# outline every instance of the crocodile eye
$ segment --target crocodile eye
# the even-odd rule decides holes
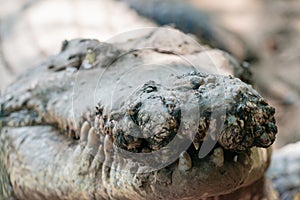
[[[151,81],[147,82],[145,85],[144,83],[143,90],[145,93],[149,93],[158,91],[158,89],[155,82],[153,81]]]
[[[157,91],[157,87],[155,86],[147,86],[149,87],[145,88],[145,92],[150,93],[156,91]]]

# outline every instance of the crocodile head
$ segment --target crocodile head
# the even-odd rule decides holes
[[[228,194],[253,183],[262,177],[269,164],[270,151],[266,148],[273,143],[277,130],[274,117],[274,109],[249,85],[234,77],[236,67],[227,54],[201,46],[193,45],[184,38],[165,38],[163,30],[157,29],[144,36],[121,43],[101,43],[95,40],[74,40],[64,43],[61,53],[23,75],[7,89],[1,98],[1,142],[0,167],[5,168],[8,179],[7,183],[17,198],[42,199],[151,199],[171,197],[176,199],[189,198],[203,198]],[[209,53],[209,59],[224,60],[225,69],[220,76],[210,72],[211,65],[206,59]],[[201,70],[188,63],[178,62],[178,55],[183,55],[189,60],[199,57]],[[162,50],[154,46],[161,41],[166,42],[170,50],[179,45],[179,52]],[[145,42],[155,47],[137,50],[139,45]],[[165,66],[149,64],[154,58],[158,59]]]

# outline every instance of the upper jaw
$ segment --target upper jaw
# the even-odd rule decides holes
[[[110,124],[112,137],[116,146],[127,151],[137,153],[147,153],[157,151],[163,148],[170,149],[169,144],[178,137],[182,139],[177,141],[177,149],[184,144],[180,152],[178,149],[178,155],[185,150],[193,143],[196,149],[201,151],[201,147],[208,142],[213,142],[207,155],[217,144],[225,150],[236,152],[241,152],[246,151],[252,147],[262,147],[267,148],[274,142],[277,131],[274,115],[276,110],[268,104],[252,87],[235,78],[223,76],[210,75],[199,73],[192,73],[177,78],[171,88],[152,81],[145,83],[143,87],[134,92],[121,109],[116,112],[121,113],[115,117],[113,116],[103,119],[102,113],[97,116],[101,122],[98,128],[100,133],[106,134],[106,123]],[[195,82],[199,82],[198,86],[195,88]]]

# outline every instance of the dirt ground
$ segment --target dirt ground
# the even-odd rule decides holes
[[[279,148],[286,144],[300,140],[300,80],[300,52],[300,0],[223,0],[219,1],[203,0],[185,0],[200,9],[204,10],[221,26],[239,36],[258,58],[256,62],[249,63],[254,75],[256,87],[271,104],[276,107],[279,132],[275,147]],[[0,91],[3,91],[8,84],[15,80],[20,73],[37,64],[49,56],[58,53],[62,40],[81,37],[105,40],[118,33],[137,28],[148,26],[156,26],[153,22],[140,18],[135,12],[128,9],[125,4],[108,0],[101,1],[95,0],[86,1],[82,0],[71,1],[63,0],[0,0]]]

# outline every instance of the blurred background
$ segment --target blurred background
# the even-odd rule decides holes
[[[279,148],[287,144],[300,140],[300,52],[300,0],[221,0],[217,1],[205,0],[190,0],[174,1],[154,0],[155,6],[151,5],[150,1],[144,1],[137,9],[138,13],[128,5],[135,7],[136,2],[128,0],[131,4],[122,1],[112,0],[0,0],[0,91],[2,91],[23,72],[40,63],[48,57],[59,52],[63,40],[77,38],[93,38],[104,41],[117,34],[137,28],[169,24],[197,35],[197,30],[188,29],[180,23],[187,24],[199,28],[192,23],[207,24],[211,27],[216,43],[210,41],[206,43],[225,49],[233,54],[242,62],[245,67],[250,67],[253,73],[255,88],[268,100],[270,104],[276,107],[279,132],[274,148]],[[165,21],[165,15],[157,15],[157,13],[171,13],[173,17]],[[149,17],[141,16],[137,13],[145,14]],[[178,13],[182,20],[178,23]],[[185,22],[185,17],[192,22]]]

